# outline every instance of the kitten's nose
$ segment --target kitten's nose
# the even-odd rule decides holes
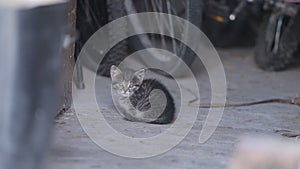
[[[129,89],[128,88],[124,88],[124,93],[127,94],[129,93]]]

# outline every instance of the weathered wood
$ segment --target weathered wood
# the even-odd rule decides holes
[[[71,0],[70,3],[68,14],[68,20],[69,28],[67,33],[71,41],[71,44],[70,44],[64,49],[63,54],[62,76],[62,88],[61,96],[60,111],[57,113],[63,112],[70,108],[70,107],[72,103],[72,80],[74,65],[75,61],[74,57],[75,43],[75,34],[76,14],[76,0]]]

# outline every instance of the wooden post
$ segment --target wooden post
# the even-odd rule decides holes
[[[69,109],[71,107],[72,101],[72,82],[73,72],[75,61],[74,57],[75,45],[75,37],[76,27],[75,29],[76,21],[76,0],[71,0],[68,12],[68,22],[69,26],[68,35],[71,41],[72,41],[70,45],[69,45],[64,49],[63,53],[62,82],[62,87],[60,109],[58,113],[62,113]]]

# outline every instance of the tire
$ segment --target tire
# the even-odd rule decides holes
[[[136,51],[149,48],[160,48],[168,50],[174,53],[179,57],[189,66],[193,63],[195,57],[195,53],[190,49],[182,43],[178,42],[179,46],[175,52],[160,46],[163,43],[158,43],[153,40],[150,36],[162,36],[158,35],[150,35],[138,35],[131,38],[130,37],[129,44],[133,51]],[[202,15],[202,0],[187,0],[183,3],[189,4],[186,7],[186,19],[199,28],[201,27]],[[149,52],[149,57],[143,57],[142,61],[145,65],[150,66],[154,64],[162,64],[158,66],[162,66],[174,75],[179,76],[184,76],[183,72],[178,71],[183,64],[178,63],[174,63],[167,61],[163,61],[163,59],[158,58],[154,54]],[[128,15],[129,14],[143,12],[154,12],[140,5],[146,5],[147,1],[152,4],[155,1],[150,0],[145,1],[137,0],[125,0],[125,7]],[[170,75],[162,71],[158,71],[158,73],[168,76]],[[135,23],[131,23],[136,27],[142,28],[142,26]],[[168,12],[162,11],[154,11],[159,12],[167,13]],[[169,42],[173,40],[169,37],[165,37],[170,39]],[[145,43],[145,41],[149,42],[151,43]]]
[[[108,22],[107,9],[106,4],[106,0],[86,0],[82,1],[77,1],[76,18],[76,29],[78,34],[78,38],[75,43],[75,58],[77,59],[78,56],[82,50],[84,45],[93,34],[104,25]],[[93,58],[88,55],[89,56],[84,59],[84,65],[88,68],[95,71],[97,70],[98,65],[95,64],[95,58]]]
[[[272,43],[274,43],[273,40],[271,42],[267,39],[274,39],[270,36],[275,36],[275,30],[276,26],[275,26],[277,22],[272,22],[272,14],[265,17],[261,26],[261,29],[257,39],[255,51],[255,61],[258,67],[264,70],[271,71],[279,71],[287,69],[291,65],[294,60],[294,53],[297,51],[298,43],[300,36],[300,15],[299,10],[295,17],[291,17],[283,28],[281,32],[281,37],[279,43],[277,52],[275,54],[273,51]]]
[[[97,49],[92,46],[90,46],[90,48],[85,50],[86,59],[84,59],[84,63],[83,64],[89,69],[95,72],[99,75],[105,76],[106,77],[110,77],[110,67],[113,65],[119,65],[122,60],[127,56],[128,50],[128,44],[126,40],[123,40],[116,45],[112,48],[110,50],[105,56],[99,65],[96,63],[99,63],[99,58],[95,56],[100,56],[101,54]],[[107,14],[108,22],[110,22],[121,17],[126,15],[126,11],[124,9],[123,1],[121,0],[106,0]],[[118,23],[118,25],[114,27],[110,27],[109,30],[109,43],[113,42],[115,39],[119,39],[118,37],[122,36],[127,33],[127,23],[125,22],[121,22],[123,23]]]
[[[120,42],[111,49],[104,58],[99,67],[97,71],[98,74],[103,76],[110,77],[110,69],[112,65],[119,65],[123,59],[127,56],[128,52],[128,44],[127,40],[123,40]],[[107,0],[108,19],[109,21],[110,22],[126,15],[126,12],[124,8],[123,1],[121,0]],[[119,39],[120,35],[122,38],[124,34],[127,34],[127,22],[118,22],[117,26],[111,27],[109,29],[109,43],[113,42],[114,40]]]

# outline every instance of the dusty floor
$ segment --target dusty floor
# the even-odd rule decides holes
[[[105,151],[92,142],[81,128],[74,112],[70,111],[60,118],[56,124],[56,129],[50,154],[46,163],[48,169],[64,169],[68,168],[77,169],[96,169],[100,168],[107,169],[161,169],[171,168],[174,169],[194,169],[199,168],[214,169],[227,168],[230,162],[236,144],[241,136],[248,135],[257,135],[272,136],[282,138],[282,132],[300,133],[300,108],[296,106],[277,104],[278,103],[271,104],[259,105],[244,107],[226,108],[219,126],[211,138],[205,144],[199,144],[198,139],[202,126],[207,114],[207,109],[201,109],[197,121],[189,134],[178,146],[166,153],[153,158],[141,159],[130,159],[117,156]],[[252,56],[252,50],[248,49],[232,49],[228,50],[218,50],[225,68],[228,88],[228,93],[227,102],[244,102],[272,98],[289,98],[293,97],[300,92],[300,68],[295,68],[282,72],[275,73],[262,71],[255,66]],[[99,103],[108,122],[117,130],[125,134],[137,137],[147,137],[155,135],[163,131],[167,126],[161,126],[131,122],[125,121],[116,114],[111,101],[109,98]],[[208,102],[210,98],[210,86],[206,72],[202,67],[195,63],[193,66],[193,70],[197,77],[202,102]],[[96,84],[96,90],[97,96],[100,101],[107,91],[109,79],[98,78]],[[171,91],[173,95],[176,95],[176,85]]]

